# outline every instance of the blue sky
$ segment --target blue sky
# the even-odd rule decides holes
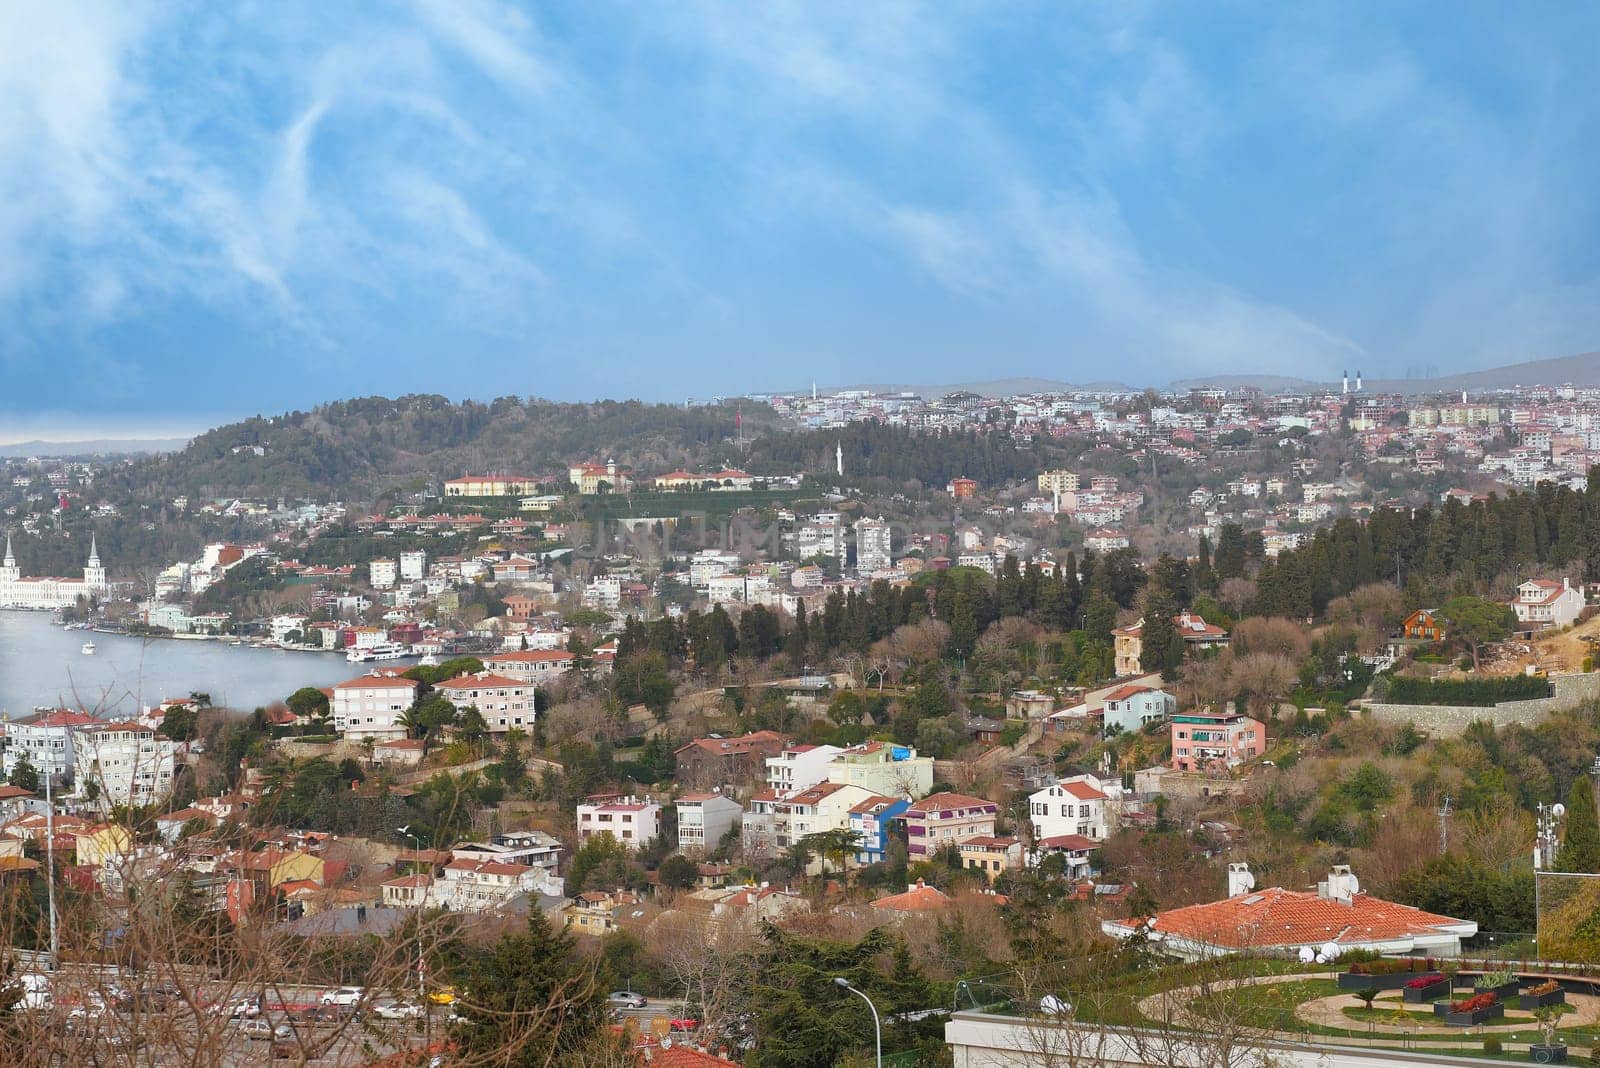
[[[1266,371],[1333,379],[1343,367],[1463,369],[1600,348],[1596,198],[1598,9],[1588,5],[991,3],[527,4],[453,0],[334,5],[20,1],[0,7],[0,441],[44,428],[160,428],[374,392],[678,399],[818,383],[948,382],[1017,375],[1155,383],[1202,372]]]

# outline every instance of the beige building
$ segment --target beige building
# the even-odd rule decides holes
[[[1037,477],[1037,484],[1039,492],[1045,494],[1063,493],[1076,493],[1080,487],[1080,481],[1077,473],[1063,469],[1057,469],[1041,472]]]

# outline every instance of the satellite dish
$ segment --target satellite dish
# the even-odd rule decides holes
[[[1566,806],[1562,803],[1557,802],[1552,807],[1552,813],[1558,820],[1564,817],[1566,810]]]
[[[1358,879],[1353,873],[1346,876],[1348,883],[1349,894],[1353,897],[1360,892],[1360,884]]]
[[[1317,955],[1311,947],[1307,946],[1303,946],[1299,951],[1298,955],[1300,963],[1311,963],[1316,960]]]
[[[664,1049],[670,1049],[673,1044],[673,1040],[670,1034],[666,1034],[660,1040],[660,1046]]]
[[[1336,943],[1331,941],[1323,945],[1321,951],[1321,955],[1329,961],[1336,959],[1341,953],[1341,947]]]
[[[1067,1002],[1053,994],[1047,994],[1040,1000],[1040,1010],[1043,1015],[1055,1016],[1066,1015],[1072,1011],[1072,1006]]]

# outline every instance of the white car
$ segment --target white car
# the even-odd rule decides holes
[[[356,1006],[361,1002],[364,992],[362,987],[341,987],[324,993],[319,1000],[322,1005],[346,1006]]]
[[[423,1015],[423,1010],[420,1005],[401,1000],[387,1000],[376,1003],[374,1011],[379,1018],[390,1020],[418,1019]]]
[[[239,1032],[248,1040],[271,1040],[274,1036],[274,1027],[269,1021],[262,1019],[246,1019],[239,1024]]]

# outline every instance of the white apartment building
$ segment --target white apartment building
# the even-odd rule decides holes
[[[829,764],[844,750],[836,746],[800,744],[787,747],[779,755],[765,759],[767,786],[782,796],[806,789],[828,779]]]
[[[406,729],[399,724],[399,719],[415,702],[419,683],[391,672],[376,671],[368,675],[336,684],[332,689],[330,708],[336,731],[347,740],[358,741],[370,738],[376,741],[391,741],[406,737]]]
[[[735,554],[711,550],[703,550],[696,553],[690,561],[689,576],[690,585],[698,589],[705,588],[713,576],[729,574],[739,566],[739,557]]]
[[[614,610],[620,607],[622,594],[622,577],[614,575],[601,575],[595,577],[585,588],[582,595],[582,601],[585,606],[599,609]]]
[[[892,529],[881,517],[876,519],[860,519],[855,525],[857,554],[856,563],[857,569],[863,573],[886,569],[892,566]]]
[[[72,734],[75,762],[76,793],[86,797],[93,791],[99,806],[155,804],[171,794],[179,743],[157,736],[153,728],[138,722],[112,722],[78,728]]]
[[[531,730],[536,718],[534,687],[530,683],[485,671],[462,676],[439,683],[436,687],[437,692],[460,711],[475,706],[492,733],[504,733],[512,729]]]
[[[875,794],[893,798],[921,798],[931,791],[934,778],[934,762],[932,757],[918,756],[914,748],[877,741],[869,741],[842,751],[826,766],[827,781],[859,786]]]
[[[499,675],[526,683],[537,685],[555,679],[571,670],[575,658],[574,654],[563,649],[545,648],[531,648],[486,656],[481,659],[485,668]]]
[[[679,848],[687,854],[702,853],[712,850],[730,830],[739,825],[742,815],[742,808],[734,799],[719,792],[685,794],[676,802]]]
[[[843,560],[846,550],[846,529],[838,513],[821,513],[799,527],[792,536],[793,552],[798,559],[807,559],[817,556],[829,556]]]
[[[3,755],[3,770],[8,778],[24,755],[41,776],[49,774],[56,783],[72,782],[76,759],[72,739],[74,731],[102,722],[89,714],[62,709],[21,720],[4,722],[6,745]]]
[[[426,576],[427,560],[427,554],[425,550],[413,550],[402,552],[399,556],[399,576],[402,580],[414,582],[422,580]]]
[[[641,800],[630,795],[622,798],[592,799],[579,804],[576,809],[577,825],[581,842],[586,842],[597,833],[608,832],[628,850],[638,850],[657,836],[660,829],[661,806],[657,802]]]
[[[272,616],[269,623],[272,640],[282,643],[287,640],[290,635],[298,632],[303,640],[305,636],[305,630],[307,619],[304,615],[287,614]]]
[[[534,892],[545,877],[544,869],[492,860],[454,859],[445,865],[441,877],[433,886],[438,906],[460,912],[484,912],[502,908],[518,895]]]
[[[376,589],[388,589],[393,587],[396,583],[398,571],[396,561],[388,558],[379,558],[371,561],[368,566],[369,570],[369,584]]]

